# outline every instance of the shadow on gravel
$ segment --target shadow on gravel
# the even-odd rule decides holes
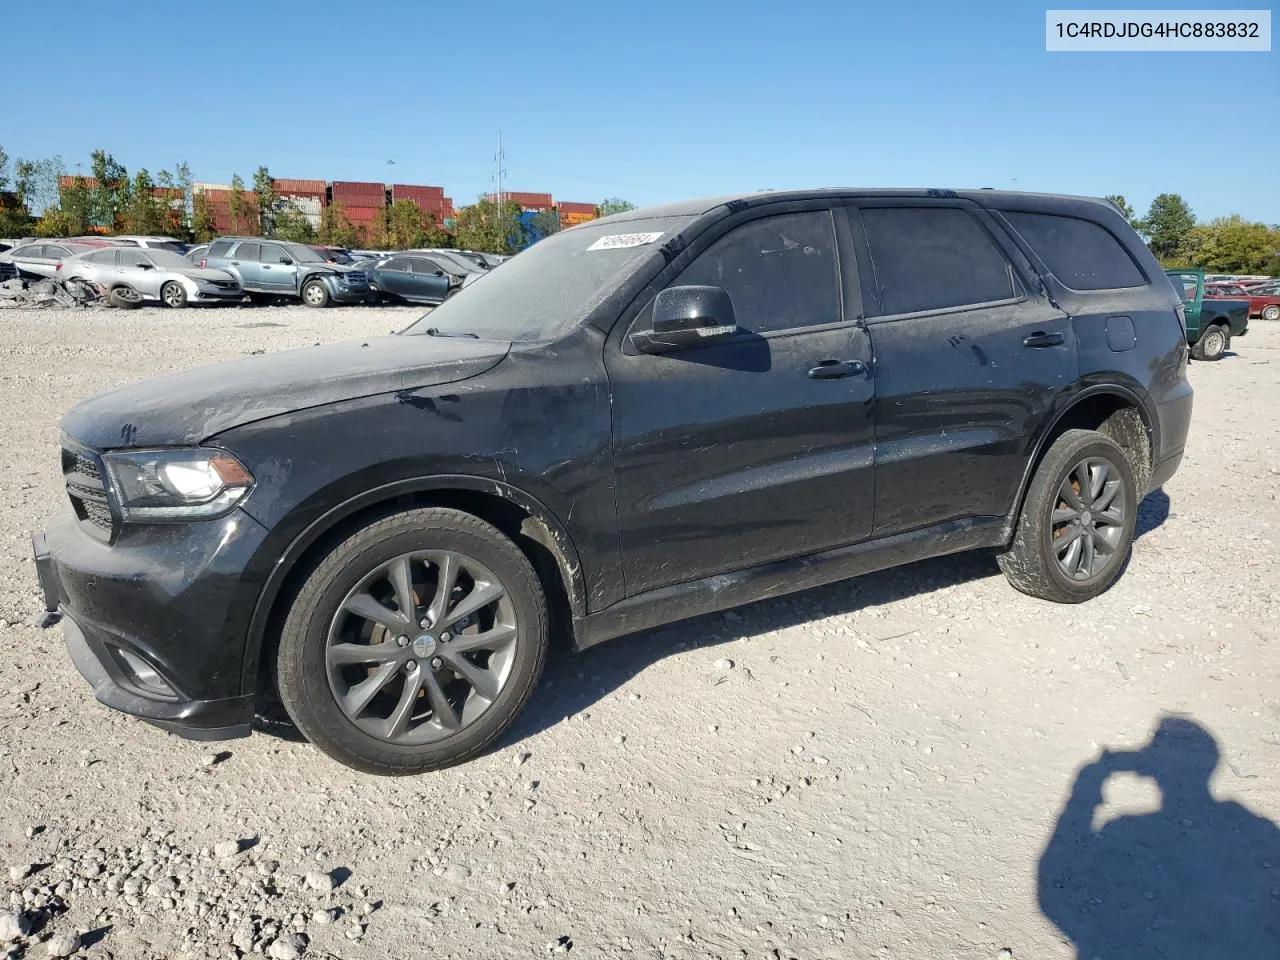
[[[1218,744],[1210,732],[1186,716],[1164,716],[1147,746],[1135,751],[1109,752],[1081,768],[1039,865],[1039,904],[1043,913],[1073,942],[1081,958],[1140,960],[1203,960],[1212,956],[1241,960],[1274,960],[1280,956],[1280,827],[1233,801],[1215,801],[1208,782],[1219,761]],[[1118,817],[1094,829],[1095,812],[1103,805],[1103,785],[1111,775],[1125,773],[1153,779],[1161,791],[1162,805],[1158,812]]]
[[[1139,538],[1161,526],[1169,518],[1171,504],[1170,499],[1163,489],[1158,489],[1148,495],[1139,505],[1135,526],[1135,539]]]

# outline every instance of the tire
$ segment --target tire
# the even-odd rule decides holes
[[[1041,462],[1028,489],[1010,549],[997,557],[1001,570],[1014,588],[1031,596],[1060,603],[1080,603],[1104,593],[1121,575],[1130,554],[1139,499],[1131,465],[1122,448],[1098,431],[1067,430],[1053,443]],[[1091,485],[1102,483],[1098,495],[1080,497],[1082,466],[1087,472]],[[1062,495],[1068,485],[1081,510]],[[1102,513],[1090,509],[1102,498],[1108,498]],[[1097,516],[1106,516],[1109,522],[1097,524]],[[1064,516],[1075,512],[1076,521]],[[1105,462],[1105,474],[1098,468]],[[1073,555],[1077,566],[1071,570]]]
[[[168,281],[161,289],[161,300],[168,307],[176,309],[185,307],[187,303],[187,293],[182,284],[176,281]]]
[[[329,756],[354,769],[379,775],[410,775],[446,767],[475,757],[506,729],[529,698],[543,670],[549,645],[548,608],[537,575],[522,551],[492,525],[460,510],[424,507],[393,514],[356,531],[322,559],[297,592],[283,625],[275,664],[280,701],[303,735]],[[413,588],[402,593],[415,608],[414,621],[405,626],[394,602],[397,579]],[[446,598],[439,587],[448,556],[458,585]],[[484,605],[459,621],[456,615],[473,600]],[[475,683],[452,667],[461,659]],[[433,607],[442,612],[429,627]],[[443,628],[458,623],[455,636]]]
[[[250,303],[256,306],[265,306],[273,304],[276,298],[271,294],[255,293],[246,293]]]
[[[1204,330],[1191,349],[1192,358],[1201,361],[1216,361],[1222,358],[1229,346],[1230,338],[1229,332],[1220,324],[1214,324]]]
[[[301,297],[304,304],[310,307],[321,308],[328,306],[330,301],[330,295],[324,282],[318,279],[313,279],[306,282],[301,289]]]
[[[108,294],[108,301],[112,306],[122,309],[138,309],[142,304],[142,297],[130,287],[113,287]]]
[[[1273,321],[1280,320],[1280,305],[1272,304],[1264,307],[1261,313],[1261,319],[1269,321]]]

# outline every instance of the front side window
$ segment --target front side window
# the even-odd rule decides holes
[[[434,275],[438,272],[441,272],[441,268],[429,261],[421,259],[408,259],[408,266],[412,273],[420,275]]]
[[[122,249],[117,251],[117,262],[120,266],[127,267],[138,267],[144,265],[151,265],[151,261],[143,251],[137,248]]]
[[[1037,253],[1054,276],[1066,286],[1076,290],[1096,290],[1143,286],[1146,281],[1134,260],[1115,237],[1099,224],[1073,217],[1009,211],[1003,215]]]
[[[279,264],[283,258],[289,257],[284,249],[278,246],[270,245],[262,245],[260,256],[262,262],[270,264]]]
[[[874,276],[863,278],[864,286],[873,286],[867,298],[869,315],[893,315],[966,306],[1010,299],[1015,296],[1012,268],[985,229],[966,210],[943,207],[904,207],[900,208],[867,208],[860,211]]]
[[[738,328],[758,334],[838,322],[841,317],[835,238],[831,214],[826,210],[769,216],[740,225],[714,242],[682,271],[672,285],[705,285],[721,287],[730,295]]]

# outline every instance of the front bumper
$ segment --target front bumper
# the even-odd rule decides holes
[[[43,535],[33,537],[37,573],[47,610],[60,612],[68,652],[101,703],[190,739],[215,740],[248,735],[256,704],[256,690],[242,690],[243,663],[250,611],[263,579],[248,572],[267,531],[245,513],[237,510],[219,520],[187,524],[154,525],[128,530],[111,547],[84,534],[69,510],[58,516]]]
[[[203,302],[235,302],[243,299],[245,295],[243,290],[239,288],[223,290],[208,290],[202,289],[197,291],[193,299]]]
[[[370,285],[356,286],[345,286],[333,283],[330,287],[330,296],[333,301],[343,303],[360,303],[365,302],[376,292]]]

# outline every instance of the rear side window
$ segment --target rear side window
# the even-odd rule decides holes
[[[982,226],[965,210],[939,207],[913,207],[905,208],[868,208],[861,210],[874,276],[863,280],[876,286],[868,299],[868,315],[893,315],[1006,300],[1015,296],[1011,266]]]
[[[392,258],[382,264],[381,269],[388,272],[408,272],[408,265],[405,259],[401,258]]]
[[[44,257],[44,245],[36,244],[21,246],[13,250],[12,255],[21,258],[32,258],[36,259]]]
[[[101,250],[95,253],[89,254],[85,259],[89,262],[101,265],[107,265],[114,264],[115,260],[116,250]]]
[[[209,246],[206,252],[205,256],[209,258],[225,257],[233,246],[233,241],[216,241]]]
[[[261,248],[259,243],[241,243],[235,252],[235,259],[242,261],[259,261]]]
[[[1004,216],[1037,253],[1057,279],[1065,285],[1075,290],[1096,290],[1143,286],[1146,280],[1131,256],[1111,233],[1096,223],[1072,217],[1024,212],[1005,212]]]

